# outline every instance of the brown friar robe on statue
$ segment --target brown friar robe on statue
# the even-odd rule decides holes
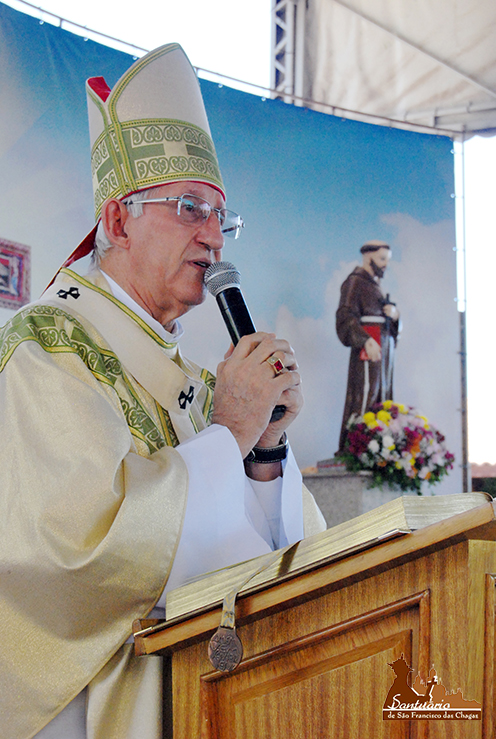
[[[339,339],[346,346],[351,348],[346,397],[339,443],[339,451],[343,451],[346,434],[346,424],[353,413],[361,415],[376,403],[393,398],[393,372],[394,350],[399,331],[399,321],[387,318],[382,310],[386,301],[377,282],[363,267],[357,267],[347,278],[341,286],[341,297],[336,316],[336,328]],[[379,326],[382,359],[379,363],[361,359],[360,355],[365,343],[371,334],[367,332],[366,327]]]

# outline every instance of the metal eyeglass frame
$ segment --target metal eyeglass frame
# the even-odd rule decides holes
[[[236,239],[240,236],[241,230],[245,225],[241,216],[233,211],[223,208],[219,209],[214,207],[206,200],[200,196],[189,193],[184,193],[180,196],[158,198],[139,201],[142,205],[157,203],[178,202],[177,211],[177,215],[181,218],[181,211],[185,198],[193,198],[206,204],[209,208],[208,215],[204,215],[204,211],[200,211],[198,220],[202,220],[206,222],[212,213],[216,214],[221,227],[221,233],[226,236]],[[126,202],[129,204],[133,202],[131,198]],[[223,224],[227,225],[223,229]]]

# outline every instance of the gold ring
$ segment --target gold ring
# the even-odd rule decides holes
[[[286,369],[282,361],[277,357],[272,355],[266,359],[266,362],[270,364],[276,376],[280,375],[286,371]]]

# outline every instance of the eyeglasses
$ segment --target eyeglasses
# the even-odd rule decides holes
[[[217,217],[220,224],[221,233],[226,236],[236,239],[240,236],[241,230],[244,226],[244,222],[240,215],[232,211],[223,208],[219,209],[214,207],[204,199],[198,196],[187,193],[180,196],[141,200],[143,205],[155,203],[177,202],[177,214],[181,221],[187,224],[192,225],[199,223],[206,222],[213,212]],[[133,202],[131,199],[128,203]]]

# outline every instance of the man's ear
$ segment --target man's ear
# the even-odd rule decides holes
[[[127,249],[129,248],[129,238],[126,229],[126,222],[129,216],[129,213],[125,205],[117,199],[113,198],[106,201],[102,206],[101,217],[102,224],[107,237],[112,245]]]

